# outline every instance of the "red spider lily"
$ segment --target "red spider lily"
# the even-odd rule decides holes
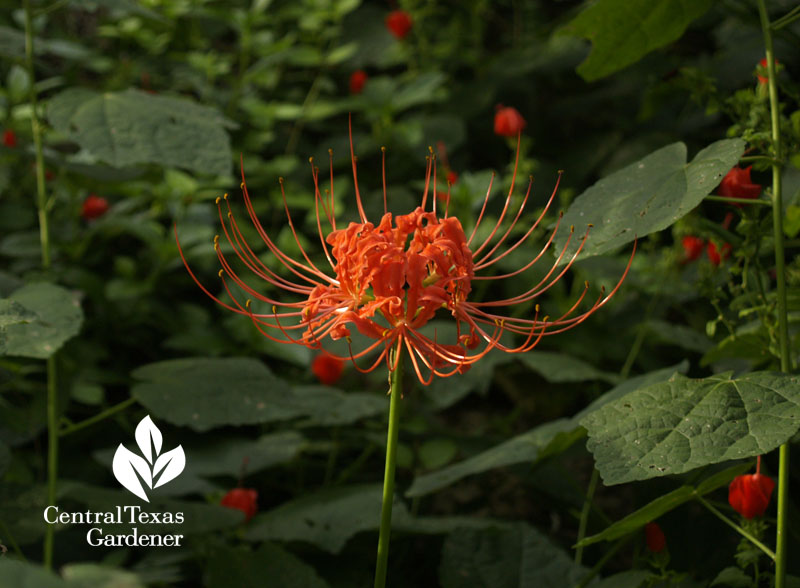
[[[99,197],[94,194],[90,194],[85,200],[82,205],[81,215],[84,219],[89,220],[97,218],[104,215],[109,210],[109,203],[105,198]]]
[[[13,148],[17,146],[17,138],[15,132],[12,130],[8,129],[3,132],[3,145],[9,148]]]
[[[770,477],[760,474],[761,456],[758,456],[756,473],[751,475],[742,475],[735,477],[729,486],[729,503],[739,514],[748,519],[763,515],[769,505],[770,499],[775,483]]]
[[[525,128],[527,123],[518,110],[512,107],[505,107],[498,105],[495,115],[494,122],[494,131],[497,135],[509,137],[515,137]]]
[[[735,166],[725,175],[720,184],[717,191],[718,195],[726,197],[745,199],[754,199],[758,198],[762,190],[762,186],[751,182],[751,172],[752,166],[743,169]],[[732,203],[740,207],[741,203]]]
[[[251,273],[300,300],[288,301],[262,294],[247,284],[231,264],[216,236],[215,243],[223,286],[233,303],[225,302],[214,296],[193,274],[178,243],[180,254],[192,278],[207,295],[229,310],[249,317],[262,334],[274,341],[319,348],[324,338],[348,341],[349,355],[338,359],[350,359],[360,372],[372,371],[385,360],[390,371],[396,367],[399,356],[390,350],[405,348],[421,383],[428,385],[435,375],[444,377],[463,372],[494,348],[515,354],[532,350],[545,335],[558,334],[577,326],[608,301],[617,292],[631,265],[633,254],[619,282],[608,295],[605,291],[583,312],[578,311],[589,289],[588,282],[574,304],[558,318],[542,317],[537,303],[533,318],[505,316],[502,310],[534,301],[550,289],[568,271],[582,249],[588,235],[588,227],[574,254],[565,254],[574,236],[574,228],[550,269],[538,283],[516,296],[485,302],[470,300],[473,281],[502,280],[518,276],[533,266],[549,250],[560,227],[560,217],[542,249],[520,269],[506,273],[494,270],[494,265],[524,244],[538,227],[555,198],[558,182],[537,220],[512,244],[503,250],[531,195],[532,181],[508,228],[501,229],[510,207],[516,179],[519,151],[509,192],[499,218],[482,241],[477,237],[491,193],[492,178],[476,224],[468,238],[458,218],[437,213],[436,159],[432,153],[427,159],[425,186],[420,206],[409,214],[394,216],[386,211],[385,152],[383,171],[384,214],[377,225],[369,222],[364,211],[357,178],[357,159],[353,151],[351,128],[350,151],[359,221],[340,228],[334,215],[334,188],[331,170],[330,188],[322,195],[319,169],[311,161],[319,242],[333,275],[324,272],[309,257],[298,237],[280,181],[288,223],[303,261],[294,259],[282,252],[258,221],[244,180],[241,185],[249,218],[269,251],[292,277],[286,278],[264,264],[244,239],[226,196],[216,199],[224,235],[233,252]],[[456,340],[445,344],[420,332],[437,312],[449,312],[456,324]],[[360,350],[353,351],[350,336],[352,328],[373,341]],[[272,306],[272,312],[255,312],[251,299]],[[356,361],[374,352],[378,356],[364,369]],[[505,334],[522,338],[515,346],[500,341]],[[323,216],[332,229],[326,237],[323,231]],[[486,270],[495,272],[489,275],[475,275]],[[235,295],[233,284],[242,292]]]
[[[230,490],[223,498],[219,504],[226,507],[241,510],[245,515],[245,522],[249,521],[256,513],[258,509],[257,501],[258,495],[257,491],[254,489],[238,487]]]
[[[645,533],[646,543],[649,550],[654,553],[659,553],[665,549],[666,545],[666,541],[664,533],[658,524],[653,522],[651,522],[646,524],[645,529]]]
[[[322,384],[329,385],[335,384],[341,377],[345,363],[340,359],[323,353],[316,356],[312,362],[311,367],[312,372]]]
[[[351,94],[360,94],[363,90],[368,78],[368,74],[363,70],[355,70],[351,75],[349,81],[349,89]]]
[[[684,261],[688,262],[693,261],[699,258],[706,246],[705,242],[702,238],[694,236],[684,236],[682,240],[682,244],[684,251]]]
[[[385,20],[385,25],[392,35],[398,39],[404,39],[412,29],[413,22],[410,15],[406,12],[402,10],[396,10],[388,14]]]

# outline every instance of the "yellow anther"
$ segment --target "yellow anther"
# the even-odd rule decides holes
[[[540,310],[540,306],[541,305],[537,304],[535,306],[535,311],[537,314]]]
[[[230,211],[227,214],[227,216],[230,220],[232,217],[232,212]]]
[[[277,309],[276,305],[273,305],[272,307],[272,311],[275,316],[277,313]]]
[[[429,145],[428,148],[430,154],[433,155],[433,151],[434,153],[432,146]]]
[[[586,288],[590,287],[589,286],[589,283],[587,279],[585,282],[585,284],[584,282]]]
[[[313,156],[310,156],[309,159],[309,163],[313,164],[314,159]]]
[[[251,299],[247,299],[245,305],[249,311],[252,303]]]
[[[280,184],[282,185],[284,183],[284,179],[283,177],[279,177],[278,179]]]
[[[219,241],[219,235],[215,235],[214,240],[214,244],[215,246],[218,245]]]
[[[564,211],[563,210],[559,212],[559,218],[563,218],[564,214]]]
[[[587,226],[587,228],[593,228],[594,225],[591,223],[590,222]]]
[[[348,334],[345,338],[348,344],[350,344],[352,343],[352,339]]]
[[[218,273],[218,277],[223,278],[224,272],[224,270],[220,269]]]
[[[496,326],[501,327],[504,325],[504,320],[500,319],[495,319],[495,321],[494,321]]]
[[[229,193],[224,193],[223,197],[226,201],[227,200],[229,195],[227,194]],[[244,186],[244,183],[242,183],[242,186]]]
[[[215,201],[215,204],[219,205],[221,200],[221,197],[217,197]]]
[[[328,150],[329,156],[333,157],[333,151],[330,147]]]
[[[380,148],[382,153],[385,153],[386,152],[386,148],[385,146],[381,146]]]
[[[245,188],[245,184],[246,183],[242,182],[240,184],[240,189],[244,189]]]
[[[570,225],[570,232],[574,232],[574,225]]]

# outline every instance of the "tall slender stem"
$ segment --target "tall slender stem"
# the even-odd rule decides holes
[[[392,360],[397,364],[391,375],[390,386],[390,403],[383,493],[377,559],[374,588],[384,588],[386,584],[386,578],[388,566],[389,545],[391,530],[392,506],[393,502],[399,420],[399,400],[402,393],[403,359],[402,338],[398,341]]]
[[[763,551],[767,556],[774,560],[776,558],[776,554],[750,533],[732,521],[715,507],[702,497],[698,495],[697,500],[702,504],[713,514],[723,522],[747,539],[757,547]]]
[[[770,112],[772,147],[772,185],[773,233],[776,269],[778,328],[781,372],[792,371],[788,329],[787,300],[784,251],[783,220],[783,208],[781,186],[782,149],[780,131],[780,115],[776,79],[775,58],[773,49],[772,32],[764,0],[757,0],[758,8],[764,40],[768,74],[768,91],[770,106]],[[779,449],[778,508],[776,543],[776,559],[775,584],[776,588],[786,587],[788,511],[789,457],[789,445],[785,442]]]
[[[594,495],[599,478],[599,472],[595,466],[592,473],[587,492],[581,513],[578,532],[577,543],[580,543],[585,536],[588,523],[588,519],[592,504]],[[582,562],[583,546],[576,547],[575,562],[579,566]]]
[[[45,185],[45,174],[42,141],[42,130],[38,111],[39,107],[35,81],[34,56],[34,37],[31,5],[30,0],[24,0],[25,24],[25,45],[26,67],[30,82],[30,96],[32,133],[35,149],[36,191],[36,201],[38,212],[42,266],[44,270],[49,270],[51,266],[48,208]],[[57,374],[56,357],[52,356],[47,359],[47,417],[48,439],[47,474],[47,495],[49,504],[55,504],[58,466]],[[46,569],[52,568],[54,537],[54,525],[47,525],[44,539],[43,558]]]

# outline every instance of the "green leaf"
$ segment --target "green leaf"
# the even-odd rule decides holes
[[[30,563],[12,559],[8,557],[0,557],[0,588],[70,588],[68,584],[49,571],[40,566]]]
[[[410,84],[403,85],[392,95],[391,100],[392,108],[397,112],[405,110],[413,106],[433,101],[437,90],[445,84],[445,75],[439,72],[429,72],[416,76]]]
[[[79,332],[83,321],[83,314],[77,294],[59,286],[44,282],[27,285],[13,292],[8,298],[4,308],[13,314],[9,320],[14,320],[14,310],[21,306],[24,310],[24,314],[16,314],[17,317],[23,316],[36,318],[25,323],[20,322],[0,328],[0,350],[5,337],[5,348],[3,353],[7,355],[41,359],[46,359],[53,355],[64,343]]]
[[[724,586],[728,588],[751,588],[753,585],[753,579],[738,567],[729,567],[724,569],[715,577],[710,586]]]
[[[107,567],[102,565],[87,563],[77,563],[64,566],[62,573],[70,588],[146,588],[136,574],[126,571]]]
[[[561,222],[561,228],[555,238],[555,250],[560,252],[567,242],[570,226],[575,226],[575,233],[570,241],[564,260],[577,250],[587,225],[593,225],[580,256],[582,258],[601,254],[616,249],[629,242],[666,228],[695,208],[717,185],[744,152],[745,144],[741,139],[725,139],[716,142],[699,152],[690,164],[686,162],[686,146],[682,143],[675,143],[659,149],[640,160],[600,180],[575,199]]]
[[[667,494],[661,496],[639,509],[607,527],[601,532],[581,540],[576,546],[586,546],[601,541],[610,541],[636,531],[648,523],[655,520],[688,501],[711,492],[729,483],[738,475],[742,474],[752,468],[751,462],[731,467],[716,473],[702,481],[696,488],[688,485],[682,486]]]
[[[556,383],[571,382],[578,382],[590,380],[603,380],[610,383],[617,383],[619,379],[618,375],[600,371],[585,361],[564,354],[540,351],[535,351],[517,356],[522,363],[537,372],[548,381]]]
[[[37,315],[20,304],[10,299],[0,299],[0,330],[11,325],[31,322],[37,318]]]
[[[421,496],[441,489],[469,475],[473,475],[496,468],[526,462],[533,463],[542,458],[563,451],[585,435],[579,423],[583,417],[637,388],[668,379],[677,371],[687,371],[688,361],[682,364],[633,378],[607,392],[578,414],[568,419],[559,419],[542,425],[467,459],[440,470],[419,476],[414,481],[406,493],[408,497]]]
[[[444,438],[440,439],[435,439],[424,442],[420,447],[418,453],[420,461],[423,467],[427,469],[433,469],[441,467],[452,461],[458,451],[458,445],[451,439]]]
[[[635,391],[587,415],[581,422],[590,435],[586,447],[595,455],[596,465],[606,485],[610,485],[673,474],[680,474],[705,465],[767,453],[789,439],[800,427],[800,388],[797,376],[767,372],[753,372],[734,379],[730,374],[717,375],[704,379],[691,379],[676,375],[668,382],[657,384]]]
[[[713,342],[704,334],[686,326],[658,320],[651,320],[646,323],[646,327],[651,334],[658,340],[668,344],[677,346],[687,350],[703,353],[713,346]]]
[[[313,544],[330,553],[338,553],[352,536],[362,531],[377,529],[379,525],[382,495],[382,484],[337,487],[305,495],[284,504],[273,510],[256,516],[250,523],[246,538],[250,540],[303,541]],[[395,518],[400,519],[407,517],[407,512],[403,504],[396,500],[393,508]]]
[[[351,424],[361,419],[383,414],[388,411],[388,401],[386,396],[382,394],[358,393],[346,393],[332,387],[317,385],[295,386],[289,399],[301,414],[309,419],[300,424],[307,426],[334,426]]]
[[[639,60],[648,53],[680,38],[690,23],[705,13],[711,5],[711,0],[662,0],[655,2],[648,0],[598,0],[591,4],[566,26],[563,32],[592,40],[592,50],[588,58],[577,68],[577,72],[587,81],[592,81],[609,75]]]
[[[141,381],[132,387],[132,395],[154,415],[176,425],[188,426],[197,431],[204,431],[219,426],[263,423],[297,417],[299,412],[284,400],[291,395],[290,387],[282,380],[274,376],[270,370],[259,361],[243,358],[192,358],[158,362],[141,367],[132,372],[132,377]]]
[[[284,588],[326,588],[330,585],[322,579],[313,568],[291,553],[272,543],[264,543],[254,552],[247,549],[227,547],[213,549],[206,571],[208,575],[207,586],[211,588],[260,588],[264,586],[274,586]]]
[[[460,530],[449,535],[444,543],[439,573],[441,588],[461,588],[467,586],[471,588],[561,588],[575,585],[588,573],[587,569],[575,564],[568,555],[537,530],[525,524],[518,524],[501,529],[473,530]]]
[[[132,89],[121,92],[106,92],[101,94],[85,89],[73,89],[60,93],[51,100],[48,107],[48,119],[55,129],[67,136],[100,161],[119,167],[148,163],[180,167],[203,173],[227,174],[231,172],[232,155],[229,138],[224,126],[230,126],[219,112],[186,99],[155,95]]]
[[[629,570],[606,577],[598,583],[594,585],[594,588],[638,588],[644,584],[648,580],[655,577],[653,573],[643,570]]]

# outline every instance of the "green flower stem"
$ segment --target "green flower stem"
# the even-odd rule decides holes
[[[593,499],[599,478],[599,472],[595,466],[592,473],[580,517],[577,541],[578,544],[585,537],[589,514],[592,506]],[[575,562],[579,566],[582,562],[583,546],[576,547]]]
[[[42,141],[42,129],[38,114],[38,100],[35,81],[34,58],[34,36],[30,0],[24,0],[25,24],[25,45],[26,67],[30,81],[31,126],[35,149],[36,187],[36,201],[38,212],[42,266],[46,272],[51,266],[48,209],[45,186],[45,174]],[[47,359],[47,417],[48,439],[47,474],[47,495],[49,504],[55,504],[58,465],[57,367],[55,355]],[[43,557],[45,568],[52,569],[54,535],[54,525],[46,525]]]
[[[751,199],[728,197],[723,197],[719,196],[709,195],[704,198],[704,200],[711,201],[723,202],[728,203],[740,203],[749,205],[753,205],[772,206],[772,203],[766,200],[755,199]]]
[[[629,534],[618,541],[608,550],[588,573],[575,586],[575,588],[583,588],[589,584],[600,572],[609,561],[628,543],[633,536],[633,534]]]
[[[377,559],[374,588],[384,588],[386,584],[391,528],[392,508],[394,496],[394,488],[399,420],[399,402],[402,391],[403,359],[402,338],[395,349],[394,356],[390,361],[396,361],[396,367],[390,378],[390,403],[383,493]]]
[[[768,92],[769,96],[772,146],[772,177],[773,235],[776,267],[778,327],[781,372],[787,373],[792,370],[788,329],[787,299],[784,251],[782,188],[781,183],[782,148],[781,142],[778,98],[772,32],[764,0],[757,0],[758,8],[764,40],[768,73]],[[778,507],[776,542],[776,555],[775,584],[776,588],[786,588],[788,513],[789,455],[788,442],[781,445],[779,452],[779,469],[777,499]]]
[[[697,500],[703,504],[709,511],[727,525],[746,538],[765,553],[769,557],[774,560],[776,559],[776,554],[750,533],[735,523],[702,497],[698,496]]]
[[[94,416],[74,424],[70,424],[62,428],[59,432],[59,436],[64,436],[92,425],[103,420],[112,415],[123,410],[136,403],[135,399],[131,397],[119,403],[108,408]]]

